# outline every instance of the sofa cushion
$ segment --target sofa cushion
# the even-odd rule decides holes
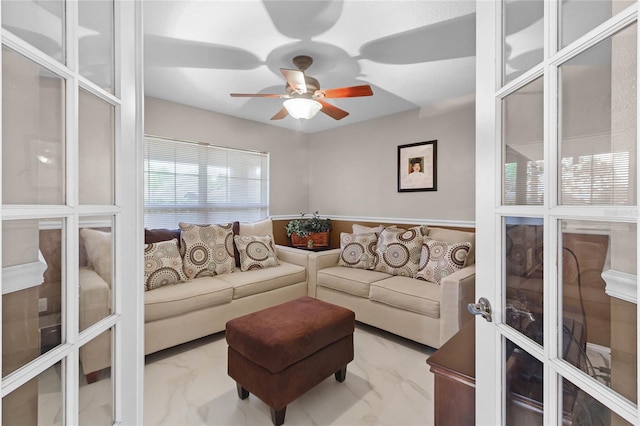
[[[376,253],[376,246],[378,238],[377,233],[351,234],[342,232],[340,235],[340,243],[341,251],[338,264],[342,266],[363,269],[373,269],[375,265]]]
[[[185,283],[164,286],[152,291],[145,292],[145,322],[152,321],[175,316],[209,307],[232,302],[233,289],[228,283],[223,281],[216,277],[201,277]]]
[[[257,269],[244,272],[237,271],[233,273],[217,276],[219,279],[223,280],[233,287],[233,298],[236,299],[284,287],[306,281],[306,268],[304,267],[281,261],[280,266],[275,268]]]
[[[98,274],[106,282],[111,286],[112,274],[112,236],[111,232],[105,232],[88,228],[82,228],[80,233],[84,240],[89,264]]]
[[[387,273],[394,275],[413,277],[418,270],[420,262],[420,257],[423,240],[423,236],[420,227],[414,227],[407,230],[400,228],[386,228],[379,234],[376,250],[376,262],[374,270]]]
[[[467,242],[449,243],[425,237],[422,249],[421,262],[419,271],[416,273],[415,278],[440,284],[441,279],[463,268],[467,256],[471,247],[471,243]]]
[[[144,285],[145,291],[152,290],[168,284],[174,284],[188,280],[183,271],[183,263],[179,252],[178,241],[176,238],[169,241],[163,241],[149,244],[145,244],[144,255]]]
[[[429,228],[428,236],[432,239],[454,243],[459,242],[467,242],[471,243],[471,247],[466,259],[464,266],[472,265],[475,264],[475,233],[442,228]]]
[[[197,225],[180,222],[179,226],[181,230],[181,251],[183,255],[184,271],[187,278],[192,278],[233,272],[235,268],[235,261],[233,249],[233,232],[231,223],[223,225]]]
[[[347,268],[340,266],[336,266],[319,270],[317,274],[317,285],[350,294],[355,296],[369,298],[369,291],[371,283],[386,279],[391,275],[382,272],[352,268]]]
[[[240,266],[242,271],[280,266],[279,264],[271,236],[267,235],[263,236],[235,236],[234,241],[240,256],[241,264]]]
[[[437,319],[440,317],[440,286],[434,283],[417,280],[408,277],[394,276],[371,284],[370,293],[370,300]]]

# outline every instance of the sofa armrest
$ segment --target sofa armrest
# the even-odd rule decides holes
[[[111,311],[111,293],[109,285],[93,270],[82,266],[79,271],[79,319],[80,331],[107,317]]]
[[[108,284],[94,271],[85,267],[81,267],[79,271],[79,319],[80,331],[89,327],[111,314],[111,290]],[[110,346],[110,333],[105,332],[80,348],[79,354],[84,374],[87,375],[110,366],[111,355]]]
[[[475,265],[470,265],[442,279],[440,285],[441,291],[440,318],[440,346],[448,340],[461,329],[464,324],[474,317],[467,311],[467,304],[472,303],[475,299]]]
[[[278,259],[283,261],[289,263],[304,267],[308,270],[308,259],[309,253],[308,251],[299,249],[292,247],[281,245],[275,245],[277,255]]]
[[[315,298],[316,296],[317,276],[317,272],[322,269],[339,265],[338,264],[338,260],[342,249],[333,249],[319,252],[314,252],[309,254],[309,283],[308,288],[309,290],[308,295]]]

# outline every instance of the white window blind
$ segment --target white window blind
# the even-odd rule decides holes
[[[146,228],[177,228],[179,222],[201,224],[257,221],[268,217],[269,159],[268,154],[248,151],[217,147],[207,144],[145,137],[144,170],[144,222]]]

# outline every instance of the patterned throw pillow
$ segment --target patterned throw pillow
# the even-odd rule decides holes
[[[415,278],[432,282],[439,284],[442,279],[462,268],[469,253],[471,246],[469,242],[452,243],[440,241],[425,237],[422,249],[420,268]]]
[[[376,248],[376,259],[375,270],[395,275],[414,277],[418,270],[420,261],[420,255],[423,242],[423,236],[419,227],[414,227],[407,230],[399,228],[386,228],[380,233]]]
[[[181,230],[181,254],[183,254],[183,267],[185,275],[190,279],[202,276],[211,276],[233,272],[235,268],[235,261],[233,247],[233,232],[231,223],[224,225],[194,225],[180,222],[179,226]]]
[[[175,238],[169,241],[164,241],[155,243],[145,244],[144,257],[144,261],[145,291],[153,290],[162,286],[187,281],[187,278],[183,271],[183,262],[179,252],[178,244],[178,240]]]
[[[338,262],[341,266],[363,269],[373,269],[375,266],[376,252],[376,246],[378,238],[377,233],[351,234],[342,232],[340,235],[340,241],[341,253]]]
[[[240,255],[240,265],[241,271],[245,271],[265,268],[279,266],[279,264],[271,237],[267,235],[265,236],[234,236],[235,243]]]

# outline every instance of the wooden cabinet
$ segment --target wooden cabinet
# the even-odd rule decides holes
[[[475,425],[475,321],[470,319],[463,328],[431,356],[427,360],[430,370],[434,375],[434,394],[435,426]]]

